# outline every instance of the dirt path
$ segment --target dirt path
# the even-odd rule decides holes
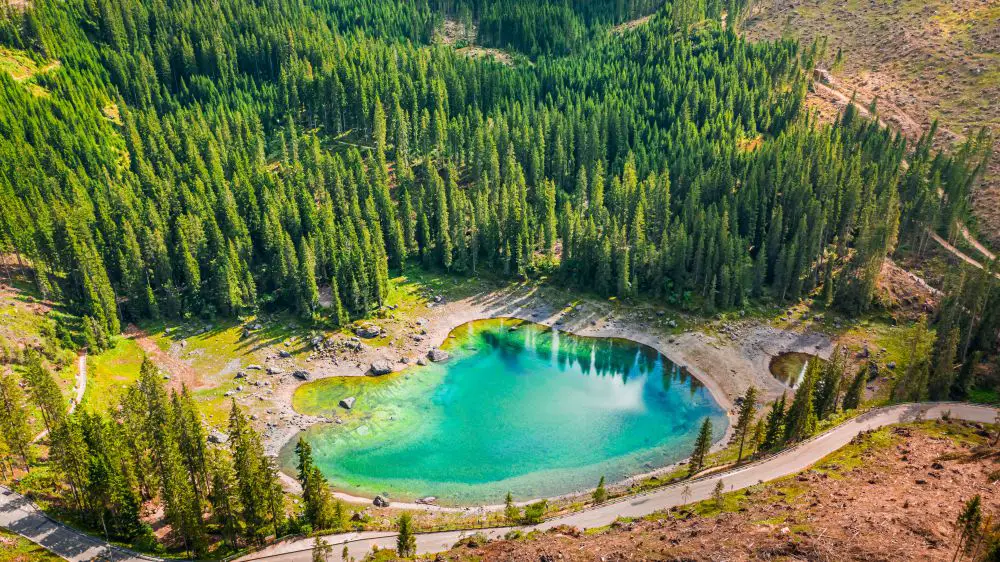
[[[627,497],[593,508],[548,520],[539,525],[520,529],[524,532],[552,529],[563,525],[586,529],[608,525],[620,517],[639,518],[659,511],[711,498],[717,483],[721,482],[727,491],[738,490],[802,471],[829,454],[846,445],[860,433],[889,425],[924,419],[938,419],[944,417],[989,424],[994,422],[998,414],[997,408],[963,403],[925,403],[899,405],[873,410],[802,443],[765,459],[731,470],[668,486],[649,493]],[[368,532],[331,535],[323,538],[338,547],[345,545],[350,556],[360,559],[371,552],[374,547],[391,549],[395,547],[395,533],[381,532]],[[484,530],[438,532],[417,534],[417,550],[420,555],[448,550],[461,539],[474,533],[481,533],[492,539],[502,538],[512,527]],[[310,561],[313,542],[311,538],[277,544],[241,559],[289,562]]]
[[[933,231],[928,228],[927,232],[939,245],[958,258],[979,269],[984,269],[983,264],[959,250]],[[994,273],[993,275],[998,279],[1000,279],[1000,273]]]
[[[980,252],[985,257],[990,261],[996,260],[997,256],[972,236],[970,232],[966,226],[963,223],[960,227],[961,234],[966,241]]]
[[[85,393],[87,381],[87,366],[86,368],[87,355],[86,351],[81,351],[78,357],[78,370],[76,376],[75,395],[70,401],[67,413],[72,414],[75,410],[78,404],[82,402]],[[45,430],[35,436],[32,442],[33,444],[39,442],[47,436],[49,430]]]
[[[159,347],[156,342],[151,339],[146,332],[131,323],[125,331],[126,336],[133,339],[136,343],[156,365],[170,376],[167,386],[180,390],[181,386],[185,385],[192,390],[204,387],[205,383],[198,375],[197,371],[183,361],[173,356]]]
[[[650,14],[619,24],[611,29],[611,34],[621,34],[625,32],[636,28],[649,22],[655,14]]]

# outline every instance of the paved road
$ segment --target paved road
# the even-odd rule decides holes
[[[722,481],[726,491],[740,489],[801,471],[850,442],[858,433],[888,425],[915,420],[920,416],[926,419],[937,419],[949,411],[952,418],[992,424],[997,418],[998,410],[990,407],[956,403],[898,405],[874,410],[794,447],[760,461],[731,470],[680,483],[638,496],[632,496],[591,509],[549,520],[531,529],[545,530],[560,525],[571,525],[582,529],[608,525],[619,517],[638,517],[677,506],[710,498],[717,482]],[[325,536],[339,555],[342,543],[347,545],[351,556],[360,559],[374,547],[395,548],[395,534],[388,532],[368,532]],[[303,539],[274,545],[240,560],[266,560],[270,562],[295,562],[311,560],[312,539]],[[417,535],[417,549],[420,554],[446,551],[459,540],[475,531],[453,531]],[[483,532],[492,538],[500,537],[511,528],[499,528]]]
[[[72,562],[80,562],[98,559],[110,562],[133,562],[154,561],[158,559],[143,556],[110,545],[104,541],[63,525],[51,519],[26,498],[0,485],[0,526],[18,534],[38,544],[59,556]]]
[[[81,403],[86,389],[87,380],[86,365],[87,356],[86,352],[81,352],[78,357],[78,370],[76,375],[75,396],[69,403],[68,413],[73,413],[77,405]],[[36,443],[42,440],[48,434],[48,430],[44,430],[33,438],[32,443]]]

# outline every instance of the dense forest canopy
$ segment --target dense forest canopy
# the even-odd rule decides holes
[[[897,245],[901,211],[906,210],[902,236],[925,237],[926,227],[948,229],[962,208],[982,158],[977,143],[952,157],[931,153],[929,139],[911,152],[902,139],[848,111],[835,126],[818,126],[802,108],[809,75],[821,45],[804,50],[794,42],[748,44],[719,21],[742,4],[715,0],[681,0],[663,5],[648,24],[620,35],[604,33],[513,68],[428,42],[441,17],[461,13],[480,22],[542,10],[566,11],[586,26],[610,24],[653,8],[649,2],[375,2],[371,0],[160,2],[129,0],[39,0],[24,12],[9,10],[0,27],[0,43],[60,67],[34,77],[42,93],[0,74],[0,247],[32,261],[40,291],[75,304],[93,332],[117,332],[122,322],[163,316],[237,314],[263,308],[290,308],[336,325],[379,306],[386,294],[390,272],[409,261],[458,273],[522,276],[554,267],[563,281],[609,296],[648,296],[684,306],[730,309],[764,293],[793,300],[822,285],[828,300],[853,313],[870,307],[882,258]],[[574,25],[544,27],[560,41],[574,34]],[[319,287],[332,288],[331,307],[319,308]],[[529,32],[503,25],[523,40]]]
[[[834,124],[819,124],[803,100],[823,44],[747,43],[734,32],[746,3],[741,0],[457,0],[184,0],[34,0],[24,9],[6,8],[0,20],[0,48],[35,62],[33,76],[19,79],[0,71],[0,252],[28,263],[40,294],[64,302],[84,319],[81,343],[59,324],[43,348],[105,348],[124,323],[195,315],[207,318],[289,309],[318,326],[336,327],[376,310],[387,296],[391,273],[409,267],[515,279],[538,275],[601,296],[644,299],[708,313],[736,309],[755,299],[793,301],[808,295],[852,315],[872,308],[882,263],[900,245],[920,254],[932,232],[954,235],[991,142],[981,134],[950,154],[932,151],[933,129],[914,146],[849,106]],[[26,403],[38,409],[50,434],[50,459],[73,512],[103,535],[153,549],[157,539],[141,519],[141,505],[156,500],[183,549],[201,556],[210,547],[207,521],[231,550],[264,543],[271,536],[345,527],[345,516],[303,441],[296,447],[304,513],[286,520],[277,472],[249,418],[233,403],[226,446],[208,447],[199,414],[187,389],[168,395],[156,367],[144,361],[138,383],[106,413],[65,414],[65,401],[39,353],[19,357],[24,384],[0,372],[0,476],[32,466]],[[988,269],[950,279],[931,335],[922,321],[905,333],[908,354],[892,390],[894,400],[966,399],[979,363],[996,354],[1000,322],[1000,294]],[[783,396],[755,428],[764,452],[809,436],[819,420],[862,406],[868,371],[847,378],[845,357],[838,354],[825,368],[814,361],[789,404]],[[520,52],[513,67],[433,42],[446,17],[477,29],[477,42]],[[608,27],[653,12],[647,24],[610,33]],[[755,414],[740,414],[744,437]],[[330,302],[320,305],[320,288],[329,288]]]

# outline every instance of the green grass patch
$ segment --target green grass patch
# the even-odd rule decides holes
[[[118,337],[114,347],[98,355],[88,356],[87,386],[82,405],[91,412],[102,412],[118,404],[128,386],[133,384],[138,378],[144,355],[143,350],[131,339]]]
[[[20,536],[6,530],[0,528],[0,562],[51,562],[62,561],[62,559],[40,546]]]
[[[996,405],[1000,404],[1000,392],[995,388],[975,388],[969,392],[968,401],[975,403],[983,404]]]

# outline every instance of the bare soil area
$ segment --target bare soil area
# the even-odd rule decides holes
[[[964,501],[980,493],[985,513],[996,514],[1000,511],[1000,490],[993,482],[998,465],[998,451],[984,446],[990,433],[974,425],[936,422],[884,429],[861,438],[800,475],[725,496],[721,509],[713,499],[634,522],[618,522],[605,532],[583,535],[573,528],[562,528],[540,535],[491,543],[477,548],[457,547],[438,559],[526,561],[551,560],[823,560],[951,560],[956,538],[953,524]]]
[[[944,144],[962,140],[984,126],[1000,132],[1000,13],[994,0],[850,0],[843,2],[828,0],[804,0],[793,2],[766,0],[759,3],[741,30],[751,39],[797,38],[807,45],[818,37],[828,37],[828,49],[819,66],[831,67],[839,48],[843,53],[842,66],[833,72],[841,93],[857,93],[859,101],[864,105],[877,96],[880,116],[899,127],[908,137],[918,136],[936,119],[940,121],[939,138]],[[979,221],[977,234],[993,248],[1000,246],[1000,157],[995,152],[984,181],[974,195],[974,210]],[[811,105],[840,104],[818,88]]]

